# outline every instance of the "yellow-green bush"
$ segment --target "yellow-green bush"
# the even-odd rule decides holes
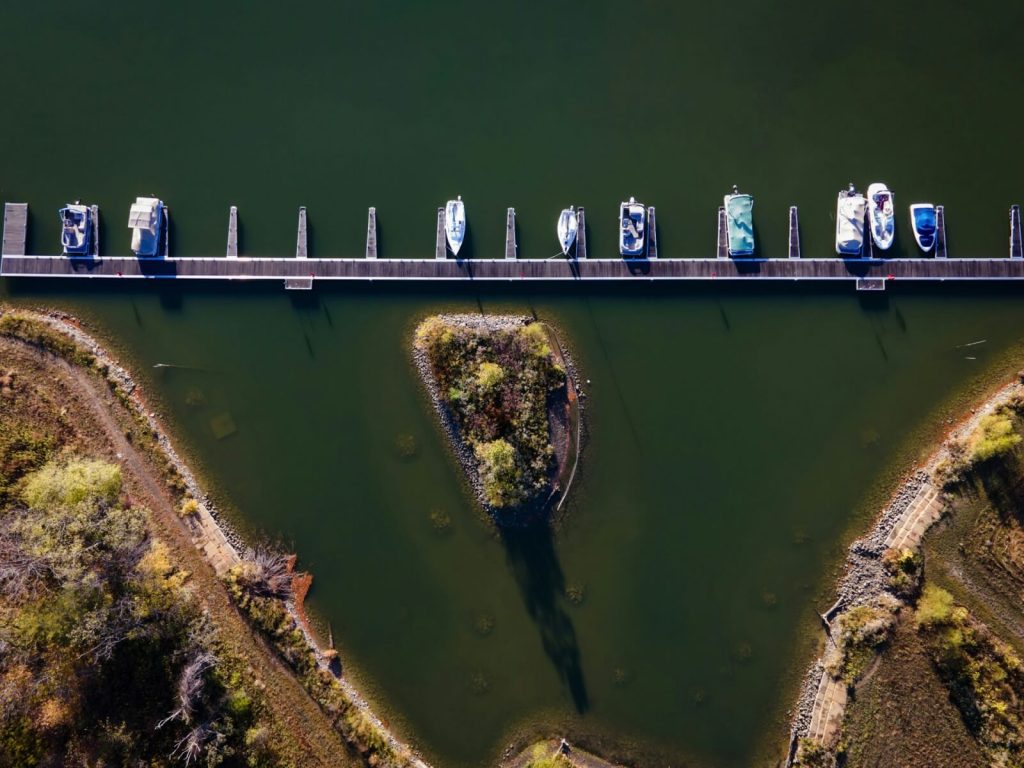
[[[1021,443],[1022,438],[1015,430],[1011,417],[1004,410],[984,416],[971,440],[971,458],[973,463],[981,463],[1010,452]]]
[[[65,464],[53,463],[47,465],[26,480],[22,497],[30,507],[46,507],[54,505],[76,505],[88,499],[109,504],[115,501],[121,490],[122,482],[120,468],[116,465],[96,460],[84,459],[73,459]]]

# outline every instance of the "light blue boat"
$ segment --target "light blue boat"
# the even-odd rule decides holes
[[[728,249],[730,257],[745,257],[754,255],[755,245],[752,214],[753,204],[753,195],[739,193],[737,187],[733,186],[733,193],[724,196],[724,205],[727,216],[728,242]]]

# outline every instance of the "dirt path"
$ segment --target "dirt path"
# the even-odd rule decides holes
[[[125,435],[131,433],[132,418],[103,381],[90,372],[72,365],[48,353],[39,352],[19,342],[3,338],[0,345],[7,366],[26,354],[34,360],[37,370],[25,372],[70,412],[77,431],[90,437],[87,441],[121,465],[126,490],[135,501],[149,508],[154,531],[172,550],[176,562],[191,574],[190,581],[195,596],[215,620],[222,642],[249,662],[261,688],[267,691],[266,701],[275,721],[285,732],[280,735],[296,765],[329,768],[362,766],[362,761],[351,753],[320,708],[276,655],[252,629],[233,603],[213,567],[195,546],[192,533],[178,513],[161,474],[150,458],[133,445]]]

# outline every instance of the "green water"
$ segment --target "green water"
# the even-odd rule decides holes
[[[127,286],[7,281],[1,291],[18,302],[55,304],[85,315],[141,374],[179,439],[221,498],[248,526],[293,545],[316,576],[313,604],[330,623],[359,682],[429,757],[446,766],[476,766],[494,759],[516,727],[543,719],[614,744],[729,768],[748,765],[775,721],[801,636],[842,533],[911,430],[1023,338],[1024,302],[1015,289],[899,288],[867,301],[845,288],[513,287],[330,286],[298,298],[272,286]],[[715,207],[732,182],[755,194],[758,246],[767,257],[785,255],[785,207],[799,204],[806,256],[832,252],[834,192],[847,181],[886,180],[904,205],[923,198],[947,205],[952,255],[1003,255],[1007,207],[1021,192],[1017,38],[1024,7],[1006,2],[903,4],[872,10],[823,3],[723,4],[637,3],[308,3],[26,4],[1,8],[4,119],[0,124],[0,197],[32,204],[31,250],[57,251],[56,207],[72,197],[102,205],[105,252],[127,252],[126,209],[136,194],[157,193],[172,206],[172,251],[190,255],[223,253],[228,205],[239,205],[244,254],[291,253],[297,206],[309,206],[313,255],[361,255],[367,205],[378,206],[381,256],[430,256],[436,206],[457,193],[467,201],[472,255],[500,256],[506,205],[518,209],[521,256],[551,256],[557,210],[571,203],[588,207],[591,254],[613,255],[616,203],[631,194],[657,207],[663,254],[711,255]],[[534,312],[562,328],[588,380],[588,442],[576,496],[559,530],[497,537],[469,503],[408,362],[407,337],[417,317],[441,309]],[[395,444],[401,434],[415,437],[416,456],[405,459]],[[431,526],[432,509],[452,518],[444,533]],[[563,597],[570,586],[583,589],[579,606]],[[237,431],[218,440],[214,426],[227,423]]]

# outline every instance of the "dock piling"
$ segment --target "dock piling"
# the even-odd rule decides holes
[[[1022,247],[1022,236],[1021,225],[1020,206],[1015,204],[1010,207],[1010,257],[1018,259],[1024,257],[1024,247]]]
[[[801,255],[799,231],[798,210],[797,206],[789,206],[789,228],[788,251],[789,258],[799,259]]]
[[[517,245],[515,227],[515,209],[510,206],[507,210],[506,222],[505,255],[505,259],[517,259]]]
[[[445,210],[442,206],[437,209],[437,221],[435,251],[435,259],[447,259],[447,248],[445,228]]]
[[[90,253],[93,259],[98,259],[100,252],[100,214],[98,205],[91,205],[92,221],[92,240],[90,248]]]
[[[231,258],[238,258],[237,219],[237,207],[233,205],[229,209],[229,218],[226,253],[226,257]]]
[[[375,207],[369,207],[368,212],[367,234],[365,256],[368,259],[377,259],[377,235],[376,212]]]
[[[307,214],[305,206],[300,206],[299,210],[296,252],[296,258],[302,259],[306,259],[308,255],[307,222]]]
[[[724,206],[719,206],[717,216],[717,258],[722,259],[728,258],[728,236],[726,211]]]
[[[24,256],[26,249],[28,213],[28,203],[5,203],[4,210],[4,225],[1,255],[7,255]]]
[[[656,221],[656,210],[654,206],[648,206],[648,259],[656,259],[658,255],[657,228]]]
[[[576,259],[587,259],[585,208],[579,207],[576,212],[577,220],[577,233],[575,243],[575,255]]]
[[[936,231],[935,258],[947,258],[947,247],[946,232],[944,216],[944,205],[936,205]]]

